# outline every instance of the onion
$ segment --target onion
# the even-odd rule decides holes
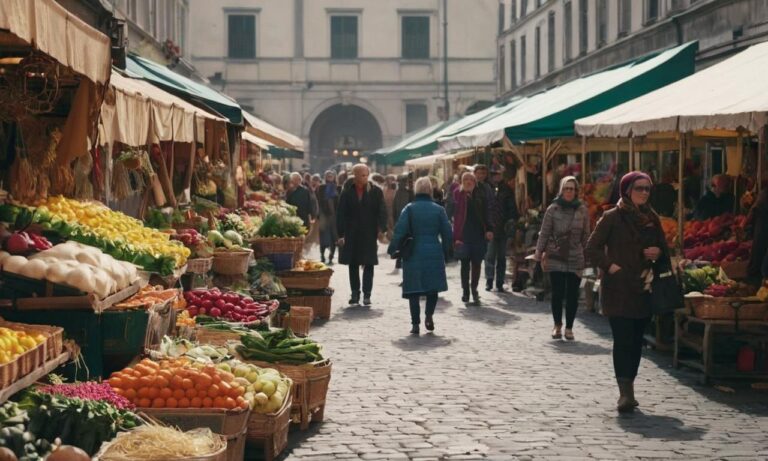
[[[62,445],[47,457],[45,461],[91,461],[91,457],[84,451],[78,447],[67,445]]]
[[[0,461],[18,461],[18,459],[13,451],[6,447],[0,447]]]

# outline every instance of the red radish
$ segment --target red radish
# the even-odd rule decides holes
[[[204,300],[200,303],[199,303],[201,307],[203,307],[207,309],[209,309],[213,307],[213,302],[210,300],[206,300],[208,299]]]
[[[220,317],[222,313],[220,309],[216,308],[212,308],[209,312],[210,316],[215,317]],[[205,309],[204,307],[203,309]]]
[[[199,315],[206,315],[207,311],[206,309],[201,307],[198,310]]]

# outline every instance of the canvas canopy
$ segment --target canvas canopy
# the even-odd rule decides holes
[[[431,135],[438,132],[455,121],[455,119],[450,121],[442,121],[417,131],[410,135],[406,135],[404,139],[397,144],[379,149],[370,154],[371,157],[379,157],[380,162],[391,165],[401,165],[408,159],[420,157],[424,153],[409,150],[408,146],[430,138]],[[423,151],[428,153],[428,150]]]
[[[513,108],[461,132],[439,139],[441,146],[453,149],[486,146],[499,141],[505,137],[514,142],[530,140],[573,136],[575,120],[610,108],[676,81],[693,73],[697,42],[691,42],[665,51],[644,57],[633,62],[578,79],[524,99],[518,103]]]
[[[127,69],[134,74],[138,75],[158,86],[183,98],[188,98],[211,109],[225,117],[234,125],[243,125],[242,109],[236,102],[227,96],[201,83],[196,82],[188,78],[174,72],[166,67],[151,61],[131,54],[127,59]]]
[[[8,31],[28,44],[54,58],[59,62],[96,83],[104,84],[110,78],[111,62],[111,46],[109,38],[84,22],[53,0],[1,0],[0,5],[0,28]]]
[[[444,158],[446,154],[433,154],[433,155],[417,158],[405,161],[405,165],[408,166],[417,168],[422,167],[428,167],[433,165]]]
[[[112,74],[109,86],[113,97],[105,98],[101,112],[100,135],[102,142],[112,143],[116,141],[132,146],[138,146],[161,141],[192,142],[204,142],[204,119],[225,123],[227,120],[195,106],[159,88],[144,80],[123,75],[115,70]]]
[[[250,143],[258,147],[263,150],[267,150],[274,145],[273,144],[248,132],[249,131],[243,131],[241,135],[243,141]]]
[[[299,137],[285,131],[245,111],[242,111],[247,131],[259,138],[279,147],[301,152],[304,150],[303,140]]]
[[[608,110],[576,121],[576,131],[584,136],[619,137],[639,136],[659,132],[686,132],[700,130],[735,130],[743,128],[755,133],[768,122],[766,115],[768,111],[768,81],[765,76],[768,71],[768,43],[762,43],[751,47],[735,56],[670,85]]]

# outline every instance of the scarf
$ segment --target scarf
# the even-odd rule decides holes
[[[558,196],[555,200],[554,202],[558,204],[561,207],[565,209],[571,208],[573,209],[577,209],[581,206],[581,202],[578,199],[574,198],[574,200],[570,201],[566,201],[562,196]]]
[[[639,207],[634,204],[628,199],[623,197],[618,200],[617,206],[627,217],[630,223],[640,235],[644,235],[650,228],[655,227],[658,218],[656,214],[650,206],[646,205]]]
[[[325,188],[324,193],[325,199],[334,199],[337,195],[337,187],[335,183],[334,182],[330,182],[325,184]]]

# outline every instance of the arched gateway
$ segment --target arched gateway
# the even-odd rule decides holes
[[[312,171],[321,172],[332,164],[343,162],[358,162],[363,152],[374,150],[382,146],[382,131],[374,116],[366,110],[356,105],[348,105],[336,104],[326,109],[317,116],[310,129],[310,163]]]

